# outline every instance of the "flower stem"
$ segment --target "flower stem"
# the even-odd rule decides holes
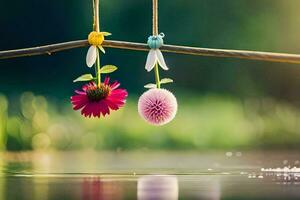
[[[159,69],[159,67],[157,62],[154,69],[155,73],[156,86],[159,90],[160,88],[160,84],[161,86],[160,82]]]
[[[96,65],[97,79],[97,84],[99,88],[101,84],[101,73],[100,68],[101,70],[100,61],[100,53],[98,49],[97,50],[97,58]]]
[[[99,5],[99,0],[93,0],[94,17],[94,31],[99,32],[100,32],[100,28]],[[98,47],[97,49],[97,57],[95,69],[96,70],[97,82],[98,87],[100,87],[101,83],[101,75],[100,68],[101,70],[100,59],[100,53]]]

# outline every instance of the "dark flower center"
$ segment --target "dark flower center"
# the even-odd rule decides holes
[[[110,91],[110,87],[107,85],[101,84],[100,87],[96,86],[92,86],[88,87],[88,89],[86,91],[87,96],[89,100],[93,102],[97,102],[101,100],[106,98],[109,95]]]

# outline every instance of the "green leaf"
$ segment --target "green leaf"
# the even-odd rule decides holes
[[[160,83],[163,84],[173,83],[174,81],[172,79],[168,78],[165,78],[161,80]]]
[[[105,55],[105,50],[102,46],[98,46],[98,47]]]
[[[93,80],[95,78],[90,74],[85,74],[81,76],[74,80],[73,82],[76,82],[89,81]]]
[[[117,70],[118,68],[116,66],[112,65],[107,65],[103,66],[100,70],[100,72],[106,74],[111,73]]]
[[[101,32],[104,36],[108,36],[113,35],[111,33],[107,32]]]
[[[151,89],[156,88],[156,84],[150,83],[146,85],[145,84],[144,88]]]

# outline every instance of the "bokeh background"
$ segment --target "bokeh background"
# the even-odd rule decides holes
[[[81,84],[73,84],[72,80],[82,74],[93,70],[86,67],[85,63],[86,47],[57,53],[50,56],[38,56],[12,59],[0,61],[0,149],[16,151],[21,150],[47,150],[56,149],[60,150],[95,149],[123,150],[142,149],[180,149],[203,150],[230,149],[279,149],[300,147],[300,66],[295,64],[274,63],[224,58],[200,57],[165,53],[165,58],[171,69],[161,76],[175,79],[175,84],[165,86],[177,96],[179,104],[179,111],[177,117],[172,123],[160,128],[149,126],[137,115],[137,99],[144,90],[143,85],[154,80],[154,73],[145,73],[144,64],[148,53],[114,49],[107,49],[106,55],[102,57],[102,64],[113,64],[119,66],[119,70],[111,76],[115,80],[119,80],[130,94],[126,107],[105,119],[85,119],[77,112],[73,111],[69,99],[75,88],[79,88]],[[293,53],[300,53],[300,33],[299,0],[161,0],[159,14],[160,31],[166,34],[165,42],[170,44],[217,48],[254,50]],[[25,1],[19,0],[0,0],[0,50],[14,49],[86,38],[92,27],[92,8],[91,1],[75,0],[70,1],[32,0]],[[151,0],[102,0],[101,5],[101,28],[114,34],[108,39],[140,42],[144,42],[151,33]]]

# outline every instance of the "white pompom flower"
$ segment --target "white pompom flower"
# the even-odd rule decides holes
[[[157,126],[161,126],[166,124],[170,122],[175,118],[177,111],[178,107],[176,97],[169,91],[165,89],[151,89],[147,91],[139,98],[138,105],[138,111],[141,117],[150,124]]]

